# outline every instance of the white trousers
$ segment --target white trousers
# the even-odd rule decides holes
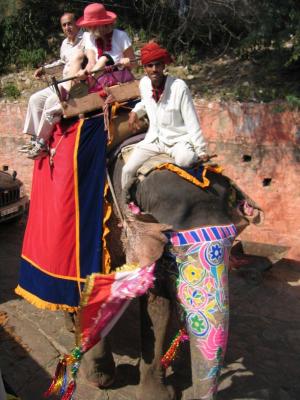
[[[37,137],[42,138],[46,141],[50,138],[53,128],[54,124],[60,119],[61,112],[61,108],[59,100],[57,96],[53,87],[48,87],[33,94],[30,98],[28,103],[27,112],[25,119],[24,127],[23,132]]]
[[[143,164],[147,160],[151,157],[158,154],[165,153],[174,159],[175,164],[181,167],[188,167],[194,164],[198,160],[199,156],[195,152],[194,148],[190,143],[186,142],[179,142],[172,146],[168,146],[161,142],[158,139],[154,142],[150,143],[146,143],[142,141],[136,145],[126,164],[124,166],[122,172],[122,188],[124,189],[126,186],[132,179],[135,175],[137,171]]]

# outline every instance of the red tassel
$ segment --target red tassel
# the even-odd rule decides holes
[[[188,340],[188,335],[185,329],[180,329],[180,330],[173,340],[170,347],[162,358],[161,360],[161,364],[166,368],[167,368],[175,357],[178,349],[181,342]]]
[[[76,389],[76,382],[73,380],[71,380],[69,384],[65,393],[61,399],[62,400],[71,400],[74,393]]]
[[[76,389],[76,382],[75,382],[78,371],[83,354],[80,347],[75,347],[69,355],[65,355],[60,359],[58,364],[56,368],[55,375],[51,384],[48,390],[44,393],[44,397],[48,397],[54,394],[58,394],[61,396],[61,400],[71,400],[73,396]],[[71,380],[65,390],[67,379],[67,366],[70,366]]]
[[[65,358],[63,358],[59,360],[59,361],[56,368],[55,374],[53,378],[52,382],[49,388],[43,395],[44,397],[48,397],[52,395],[53,394],[57,394],[60,390],[63,384],[65,373],[66,375],[66,363]]]

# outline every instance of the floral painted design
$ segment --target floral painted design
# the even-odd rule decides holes
[[[207,257],[210,263],[214,265],[219,265],[223,260],[224,256],[223,245],[222,247],[217,243],[213,243],[207,247]]]
[[[187,317],[188,324],[193,334],[197,336],[198,337],[204,336],[208,332],[209,326],[207,319],[204,314],[203,315],[200,311],[199,313],[190,313]]]
[[[195,266],[195,265],[190,262],[186,264],[182,264],[180,271],[181,276],[184,281],[191,285],[196,285],[200,283],[204,276],[203,271]]]
[[[228,303],[228,266],[230,250],[232,242],[232,238],[223,238],[219,240],[213,239],[209,241],[204,241],[187,245],[182,244],[177,247],[179,257],[176,257],[179,273],[176,284],[177,288],[178,298],[185,312],[188,332],[196,337],[196,346],[203,358],[203,362],[204,368],[199,371],[199,379],[206,382],[211,381],[207,395],[209,396],[217,390],[217,381],[221,368],[227,345],[229,308]],[[176,245],[173,252],[176,256]],[[211,234],[211,228],[208,232]]]
[[[196,311],[200,309],[204,309],[206,305],[209,301],[209,298],[206,291],[204,289],[192,287],[185,283],[184,283],[179,286],[180,295],[179,293],[180,298],[183,303],[184,307],[187,309]]]
[[[199,348],[205,359],[210,360],[214,360],[219,358],[220,354],[224,354],[227,343],[228,334],[223,327],[219,325],[217,328],[211,326],[210,330],[207,337],[204,341],[199,340],[197,347]]]

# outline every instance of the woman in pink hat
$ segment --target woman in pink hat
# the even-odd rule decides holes
[[[116,14],[106,10],[103,4],[99,3],[92,3],[85,7],[83,16],[76,21],[77,26],[88,29],[83,36],[83,43],[81,52],[77,54],[72,63],[73,65],[69,76],[76,75],[80,77],[96,70],[103,68],[105,65],[118,64],[129,67],[131,62],[135,57],[131,41],[126,32],[114,28],[114,24],[117,18]],[[84,69],[80,68],[85,55],[88,59],[88,63]]]

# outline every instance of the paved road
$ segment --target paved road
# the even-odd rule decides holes
[[[231,307],[230,340],[218,396],[218,400],[300,400],[300,289],[300,271],[299,264],[285,261],[280,262],[264,275],[261,281],[249,282],[241,272],[232,272],[230,276]],[[70,350],[73,345],[73,336],[64,329],[62,313],[38,310],[14,294],[13,290],[16,285],[19,265],[19,257],[25,222],[0,225],[0,367],[6,380],[19,395],[22,400],[36,400],[43,399],[42,394],[48,385],[60,352]],[[81,400],[133,400],[135,388],[138,382],[138,355],[139,333],[137,322],[138,312],[138,302],[131,305],[131,312],[124,315],[112,333],[112,344],[118,367],[117,382],[112,390],[100,391],[88,385],[80,378],[76,399]],[[168,372],[168,381],[177,383],[179,393],[184,400],[184,390],[189,386],[188,352],[183,350],[181,355]],[[124,332],[121,338],[119,332]]]

